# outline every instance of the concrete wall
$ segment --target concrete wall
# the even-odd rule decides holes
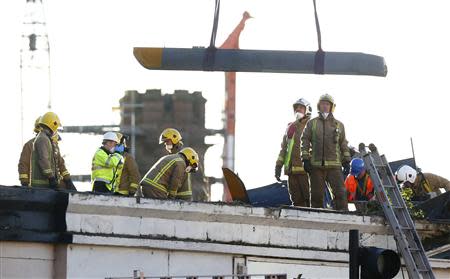
[[[347,263],[343,262],[330,261],[297,260],[269,257],[244,257],[240,255],[211,253],[212,252],[191,252],[115,246],[87,245],[72,244],[66,245],[57,245],[34,243],[12,242],[1,242],[0,279],[13,278],[83,278],[131,277],[133,269],[143,271],[145,276],[157,276],[224,275],[236,273],[236,262],[245,263],[247,274],[287,274],[289,278],[296,278],[299,274],[303,274],[303,278],[348,278],[348,272]],[[449,278],[450,272],[450,261],[432,259],[431,263],[437,278]],[[396,278],[404,278],[400,272]],[[409,277],[404,270],[405,279]]]
[[[54,262],[55,258],[54,249],[54,245],[50,244],[33,243],[0,241],[0,279],[15,278],[53,278],[54,274]]]
[[[298,209],[274,209],[204,203],[189,203],[174,201],[142,199],[140,204],[130,198],[82,194],[70,194],[66,217],[67,231],[74,236],[71,244],[48,244],[17,242],[0,242],[0,278],[85,278],[130,277],[135,269],[142,270],[146,276],[220,275],[236,273],[239,262],[246,269],[248,274],[277,273],[287,273],[290,279],[301,273],[307,278],[348,278],[348,229],[360,229],[362,245],[395,249],[396,245],[382,218],[374,218],[333,212]],[[438,278],[450,278],[450,262],[432,260],[431,264]],[[434,231],[436,226],[418,224],[419,230]]]
[[[117,245],[196,251],[211,251],[219,253],[234,253],[238,254],[292,258],[327,259],[331,256],[337,261],[347,261],[348,229],[359,229],[362,234],[362,242],[366,245],[373,245],[381,247],[395,249],[395,242],[381,219],[347,214],[306,210],[257,208],[203,203],[189,203],[173,201],[142,199],[140,204],[136,204],[135,198],[128,198],[73,194],[70,198],[67,214],[67,229],[74,234],[74,243],[86,244]]]
[[[223,274],[232,274],[232,257],[229,255],[224,255],[205,253],[193,253],[143,248],[133,248],[104,246],[84,245],[69,245],[67,249],[67,260],[69,264],[67,267],[67,278],[94,278],[117,277],[131,277],[133,270],[137,269],[144,272],[147,276],[162,276],[185,275],[200,274],[198,275]]]

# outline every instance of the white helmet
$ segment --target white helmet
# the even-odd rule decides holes
[[[417,171],[413,168],[407,165],[403,165],[398,169],[396,173],[396,177],[398,181],[403,182],[409,181],[410,183],[414,183],[416,179],[417,175]]]
[[[103,141],[109,140],[107,141],[113,141],[117,143],[118,145],[120,142],[120,141],[116,133],[114,132],[106,132],[103,136]]]
[[[306,99],[302,98],[299,99],[293,103],[293,108],[295,112],[297,106],[300,105],[304,106],[306,109],[305,115],[310,116],[312,112],[312,108],[310,104]]]

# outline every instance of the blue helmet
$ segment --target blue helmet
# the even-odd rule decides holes
[[[352,160],[350,164],[350,174],[356,177],[360,175],[365,169],[364,161],[363,160],[359,158],[356,158]]]

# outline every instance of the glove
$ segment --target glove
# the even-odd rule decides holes
[[[303,166],[304,170],[308,173],[311,173],[312,169],[312,166],[310,160],[304,159],[306,160],[301,161],[303,162]]]
[[[350,163],[348,162],[344,162],[342,165],[343,169],[343,173],[345,177],[350,173]]]
[[[21,181],[21,186],[28,187],[29,185],[29,183],[25,181]]]
[[[70,179],[72,178],[70,178],[64,179],[64,182],[68,190],[72,190],[77,191],[77,190],[72,180]]]
[[[122,154],[124,152],[125,148],[123,144],[119,144],[121,145],[116,145],[115,150],[116,153],[118,153]]]
[[[58,185],[58,183],[55,177],[51,177],[47,180],[49,180],[49,187],[52,189],[56,189],[56,188]]]
[[[281,178],[281,172],[282,166],[276,165],[275,170],[275,177],[277,180],[277,181],[281,182],[280,176]]]

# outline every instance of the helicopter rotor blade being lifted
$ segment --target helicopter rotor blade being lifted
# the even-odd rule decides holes
[[[387,73],[387,67],[383,57],[368,54],[351,52],[324,52],[324,59],[323,72],[318,72],[315,66],[316,60],[316,51],[287,51],[265,50],[221,49],[214,49],[213,56],[210,56],[208,48],[148,48],[134,47],[134,55],[141,65],[145,68],[151,70],[179,70],[202,71],[247,72],[288,73],[313,74],[359,75],[364,75],[385,77]],[[213,57],[209,62],[207,57]]]
[[[262,50],[224,49],[215,48],[215,42],[218,24],[220,7],[220,0],[215,0],[215,7],[213,27],[209,47],[179,48],[162,48],[134,47],[134,56],[143,67],[150,70],[172,70],[205,71],[246,72],[287,73],[314,74],[357,75],[363,75],[385,77],[387,73],[387,67],[383,57],[359,52],[332,52],[324,51],[321,44],[322,40],[316,5],[316,0],[313,0],[314,12],[318,44],[318,51],[296,51]]]

